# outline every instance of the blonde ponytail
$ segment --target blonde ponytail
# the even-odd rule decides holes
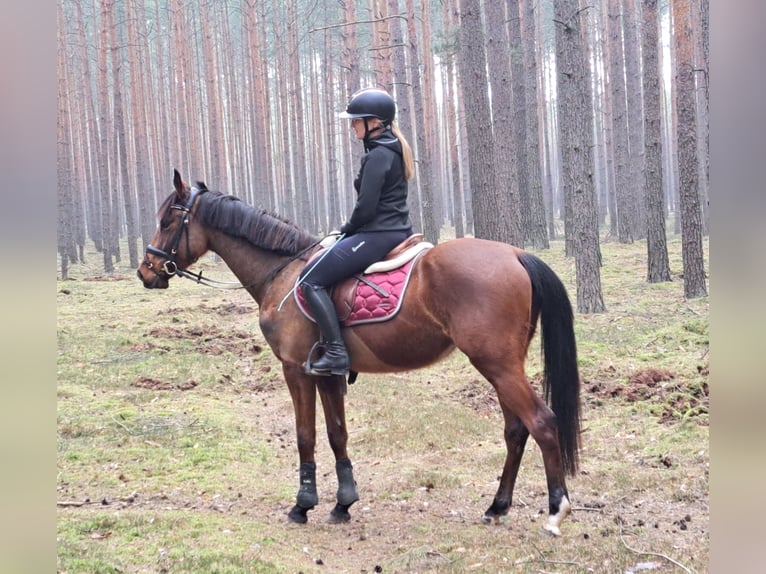
[[[404,176],[406,180],[410,180],[414,175],[415,170],[413,156],[411,148],[408,142],[399,129],[395,121],[391,123],[391,130],[395,137],[400,141],[402,148],[402,153],[404,165]]]

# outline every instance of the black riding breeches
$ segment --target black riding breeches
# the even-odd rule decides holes
[[[384,258],[388,252],[411,235],[412,231],[384,231],[380,232],[368,232],[358,233],[340,240],[332,246],[329,252],[317,263],[315,261],[308,264],[301,274],[302,283],[319,287],[329,287],[346,278],[361,272],[371,264]]]

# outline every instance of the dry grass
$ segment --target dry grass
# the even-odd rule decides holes
[[[575,510],[556,540],[541,533],[548,501],[541,459],[537,445],[528,444],[510,514],[498,526],[484,526],[479,519],[492,500],[504,457],[501,416],[489,386],[458,353],[434,368],[395,375],[362,375],[347,395],[351,450],[361,497],[347,525],[326,524],[336,486],[332,456],[321,431],[317,452],[320,503],[303,527],[285,521],[297,488],[297,459],[291,403],[278,366],[257,327],[257,308],[244,292],[214,290],[176,279],[165,293],[145,291],[127,267],[106,278],[84,265],[71,269],[72,281],[58,283],[58,501],[58,568],[60,572],[551,572],[706,571],[709,546],[708,471],[708,300],[684,301],[680,278],[680,242],[671,242],[672,284],[647,285],[643,278],[644,245],[605,244],[602,278],[607,314],[575,317],[582,374],[585,429],[582,474],[568,482]],[[560,274],[574,294],[573,263],[562,256],[557,245],[539,254]],[[230,280],[227,269],[207,258],[205,275]],[[536,378],[540,359],[533,352],[528,365],[529,377]]]

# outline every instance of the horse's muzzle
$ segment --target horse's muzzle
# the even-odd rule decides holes
[[[149,281],[142,273],[140,267],[137,271],[137,276],[142,282],[145,288],[150,289],[167,289],[169,285],[167,278],[155,273],[151,273],[152,277]]]

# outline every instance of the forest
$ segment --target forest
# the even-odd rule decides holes
[[[468,235],[546,250],[551,240],[562,239],[576,266],[577,310],[583,314],[605,311],[600,282],[601,243],[646,241],[646,281],[670,281],[667,235],[682,236],[684,297],[707,296],[703,249],[709,218],[708,54],[709,0],[336,0],[58,0],[57,79],[58,264],[60,278],[67,279],[71,265],[83,262],[88,241],[102,257],[105,274],[125,258],[137,269],[156,228],[156,210],[171,190],[173,170],[282,216],[318,235],[339,227],[356,200],[352,183],[362,152],[341,112],[354,92],[368,85],[387,89],[397,100],[397,123],[415,151],[417,173],[410,185],[410,207],[415,227],[434,243]]]

